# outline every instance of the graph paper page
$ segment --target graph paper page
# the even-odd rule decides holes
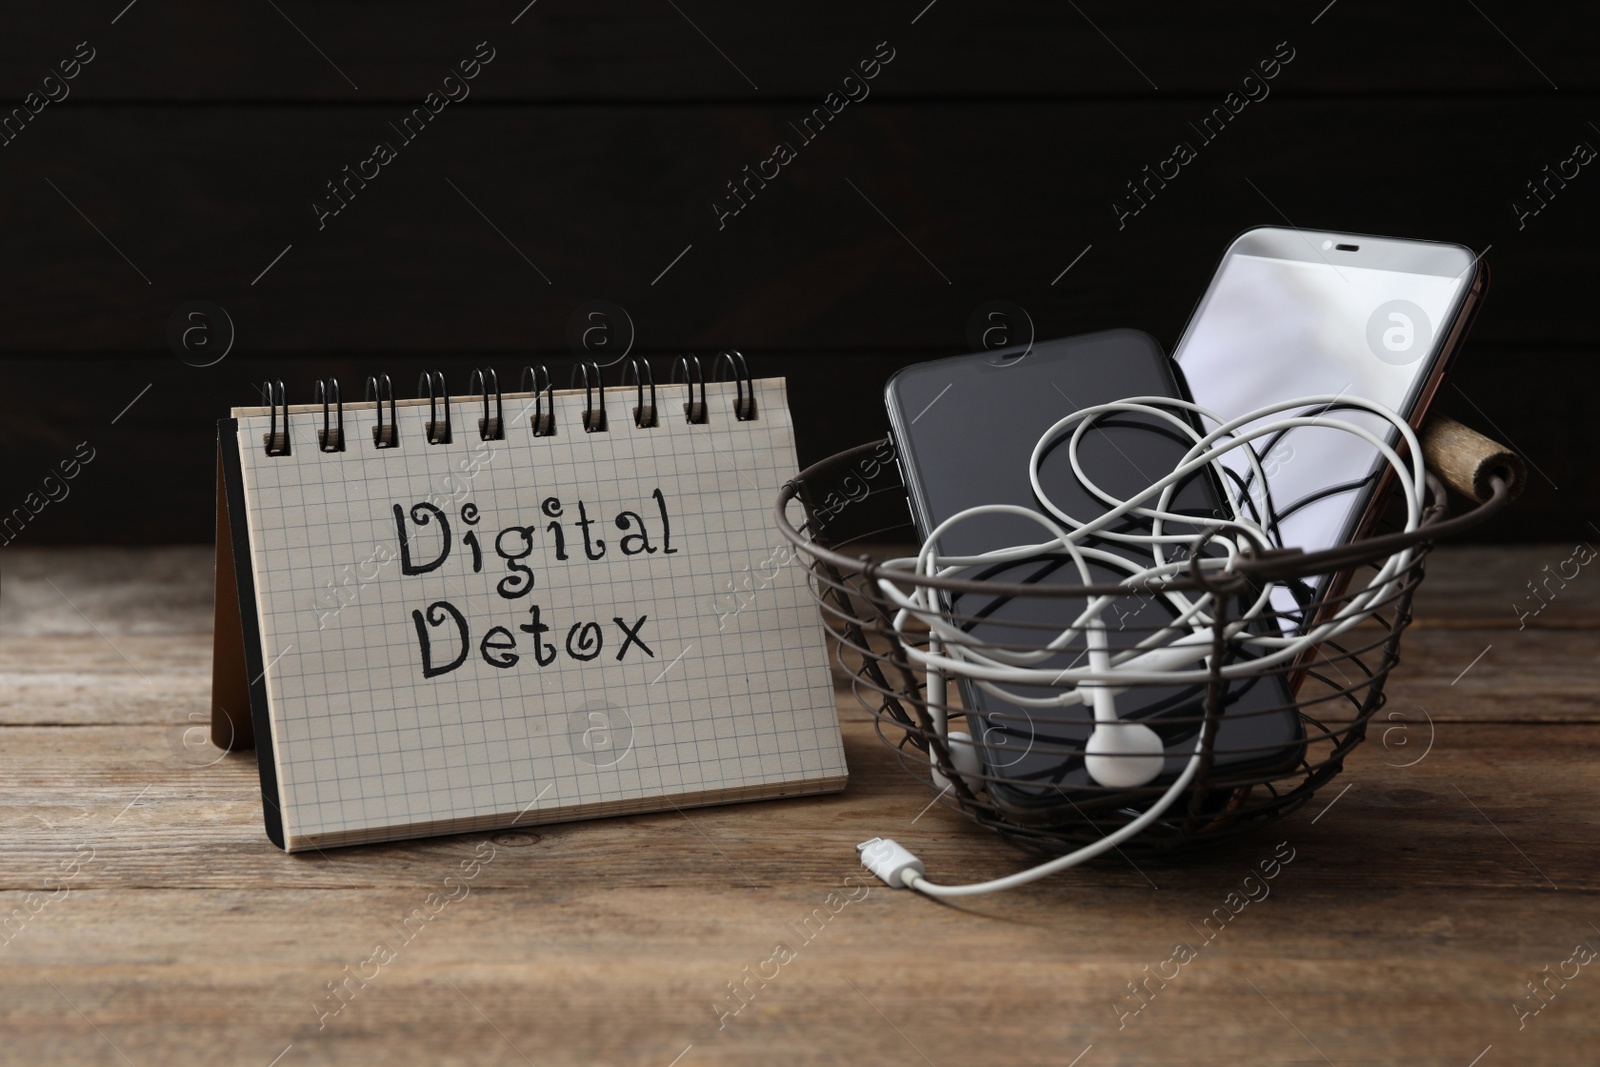
[[[345,405],[345,451],[319,451],[322,409],[291,409],[289,456],[266,455],[267,409],[235,410],[285,844],[290,850],[841,788],[846,773],[819,612],[806,587],[806,572],[775,528],[771,505],[798,465],[783,379],[756,381],[757,419],[736,421],[733,384],[708,385],[709,421],[692,425],[683,418],[682,387],[662,391],[657,428],[635,427],[632,390],[609,390],[607,431],[583,432],[584,392],[556,393],[554,436],[533,436],[531,398],[506,396],[504,440],[480,439],[481,396],[452,399],[450,443],[428,443],[429,401],[398,404],[398,448],[374,448],[372,406]]]

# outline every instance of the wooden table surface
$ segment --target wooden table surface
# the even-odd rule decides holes
[[[901,839],[941,882],[982,879],[1019,868],[1025,857],[941,807],[896,764],[848,693],[839,704],[852,780],[844,794],[287,856],[265,839],[253,753],[220,756],[199,741],[208,712],[212,562],[208,548],[1,551],[0,571],[0,1061],[22,1064],[644,1064],[1161,1064],[1589,1064],[1600,1061],[1600,962],[1579,963],[1600,946],[1598,578],[1585,571],[1551,590],[1536,616],[1527,586],[1561,569],[1573,546],[1441,549],[1433,556],[1386,712],[1333,788],[1267,832],[1185,865],[1135,867],[1115,856],[1019,890],[947,906],[862,879],[853,844],[880,833]],[[1246,906],[1208,943],[1195,930],[1263,859],[1292,853],[1263,898]],[[1129,985],[1165,968],[1178,941],[1202,946],[1169,982],[1151,980],[1139,1014]],[[728,989],[762,970],[782,942],[792,954],[748,983],[742,1011]],[[478,875],[460,881],[461,862],[478,858]]]

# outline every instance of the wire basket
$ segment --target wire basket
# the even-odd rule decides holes
[[[1158,819],[1120,847],[1140,855],[1177,854],[1239,836],[1298,808],[1339,773],[1385,702],[1384,684],[1400,658],[1401,641],[1431,543],[1491,518],[1513,498],[1523,479],[1516,456],[1454,423],[1482,445],[1476,471],[1463,483],[1460,454],[1436,463],[1433,426],[1426,437],[1427,499],[1421,526],[1409,533],[1381,532],[1326,552],[1262,551],[1240,557],[1228,574],[1198,567],[1159,583],[1134,588],[1111,579],[1099,584],[1042,580],[1035,574],[940,577],[884,568],[884,546],[917,540],[890,440],[866,444],[815,464],[783,487],[776,508],[779,527],[807,565],[812,588],[860,704],[873,714],[878,736],[941,803],[1033,851],[1060,854],[1097,841],[1141,817],[1194,758],[1199,764],[1189,785]],[[1105,786],[1087,772],[1085,747],[1095,719],[1085,706],[1024,707],[968,682],[947,685],[918,658],[942,644],[926,627],[894,626],[897,605],[879,585],[888,578],[900,589],[937,589],[945,619],[990,648],[1056,657],[1042,662],[1066,664],[1086,653],[1086,641],[1053,650],[1045,647],[1095,597],[1116,597],[1100,616],[1111,653],[1125,659],[1139,654],[1138,643],[1171,636],[1174,597],[1208,598],[1210,639],[1200,663],[1126,686],[1115,696],[1121,717],[1147,724],[1160,735],[1167,751],[1160,776],[1140,787]],[[1291,661],[1262,666],[1244,638],[1285,615],[1266,611],[1246,632],[1230,626],[1267,580],[1299,591],[1298,618],[1323,618],[1352,600],[1383,561],[1403,550],[1411,554],[1354,626]],[[1435,469],[1480,502],[1461,516],[1447,517],[1446,491]],[[1011,686],[1043,698],[1063,690]]]

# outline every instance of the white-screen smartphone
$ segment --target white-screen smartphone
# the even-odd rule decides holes
[[[1259,227],[1234,239],[1173,353],[1195,402],[1229,420],[1270,404],[1316,394],[1360,397],[1390,406],[1418,428],[1451,356],[1458,350],[1487,279],[1477,256],[1461,245],[1321,231]],[[1278,545],[1311,552],[1338,546],[1360,535],[1374,516],[1385,466],[1378,451],[1341,430],[1297,426],[1277,439],[1257,439],[1269,494],[1252,485],[1248,461],[1237,451],[1224,460],[1241,494],[1272,505],[1271,530]],[[1310,584],[1298,590],[1280,586],[1273,598],[1288,630],[1304,624],[1304,603],[1318,591]],[[1373,414],[1345,409],[1329,413],[1363,425],[1394,445],[1399,433]]]

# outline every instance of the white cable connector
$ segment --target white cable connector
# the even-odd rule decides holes
[[[892,888],[907,887],[906,874],[910,872],[910,878],[920,878],[925,869],[923,862],[894,840],[875,837],[857,846],[862,865]]]
[[[924,863],[892,839],[874,838],[857,846],[863,865],[892,887],[913,889],[931,897],[950,897],[976,895],[1020,886],[1076,865],[1113,848],[1137,834],[1154,822],[1174,803],[1193,780],[1198,770],[1208,731],[1207,724],[1202,724],[1200,735],[1184,770],[1160,798],[1140,816],[1112,833],[1073,852],[1011,875],[979,883],[951,886],[926,881]]]

